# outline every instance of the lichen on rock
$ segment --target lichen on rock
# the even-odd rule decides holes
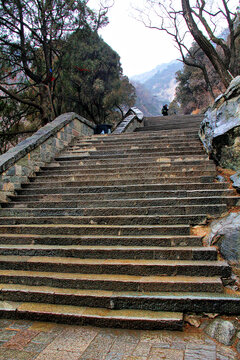
[[[222,343],[228,346],[232,344],[234,337],[236,333],[236,329],[234,325],[231,321],[227,321],[222,319],[216,319],[208,325],[205,330],[207,334],[221,343]]]
[[[220,166],[236,170],[240,170],[240,76],[237,76],[231,83],[226,92],[218,97],[212,107],[209,108],[205,115],[205,117],[201,124],[199,134],[201,140],[209,156],[215,160]]]

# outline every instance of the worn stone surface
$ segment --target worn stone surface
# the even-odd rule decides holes
[[[217,161],[219,165],[226,168],[230,168],[237,171],[240,167],[240,76],[237,76],[231,83],[225,93],[216,99],[214,105],[206,112],[205,117],[201,124],[199,134],[201,140],[208,154]]]
[[[227,321],[222,319],[216,319],[208,325],[205,329],[205,332],[211,337],[215,339],[219,342],[226,345],[231,345],[233,342],[234,337],[236,333],[236,330],[233,323],[231,321]]]
[[[66,325],[59,325],[51,323],[9,320],[1,320],[0,334],[9,333],[13,332],[13,336],[5,336],[4,342],[0,342],[0,360],[92,360],[159,360],[163,359],[172,360],[234,360],[238,359],[237,347],[232,347],[217,343],[211,339],[201,330],[190,327],[186,327],[183,332],[171,331],[156,331],[105,329],[98,328]],[[12,348],[13,340],[14,339],[15,348]],[[23,340],[26,335],[26,341]]]
[[[240,213],[230,213],[229,215],[218,220],[213,221],[211,225],[211,230],[210,234],[206,237],[206,241],[209,245],[218,244],[221,253],[225,259],[236,265],[240,266]]]

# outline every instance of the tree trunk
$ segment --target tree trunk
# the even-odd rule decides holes
[[[51,101],[49,89],[47,85],[41,84],[39,87],[40,97],[40,101],[43,112],[42,110],[41,115],[41,125],[43,126],[50,122],[54,119],[54,115],[52,103]]]
[[[225,87],[228,87],[232,79],[231,75],[227,68],[225,67],[224,63],[211,43],[203,34],[199,29],[193,18],[190,5],[188,0],[182,0],[183,15],[189,30],[195,40],[200,47],[209,59],[220,77]]]

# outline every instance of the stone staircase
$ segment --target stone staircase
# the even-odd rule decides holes
[[[144,127],[133,133],[87,136],[79,139],[49,165],[42,168],[0,211],[0,283],[1,293],[0,312],[2,317],[13,317],[115,327],[158,329],[181,329],[183,324],[183,314],[188,312],[208,312],[228,314],[240,313],[240,299],[225,292],[221,279],[231,277],[231,269],[225,261],[221,260],[215,247],[203,247],[202,238],[192,234],[192,226],[205,223],[207,217],[216,217],[227,211],[228,206],[235,206],[240,201],[226,183],[215,182],[216,171],[214,163],[207,158],[198,139],[197,131],[201,117],[188,117],[147,118]]]

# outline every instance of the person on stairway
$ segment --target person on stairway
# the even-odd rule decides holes
[[[168,106],[166,103],[162,108],[162,115],[164,116],[168,116],[168,109],[169,111]]]

